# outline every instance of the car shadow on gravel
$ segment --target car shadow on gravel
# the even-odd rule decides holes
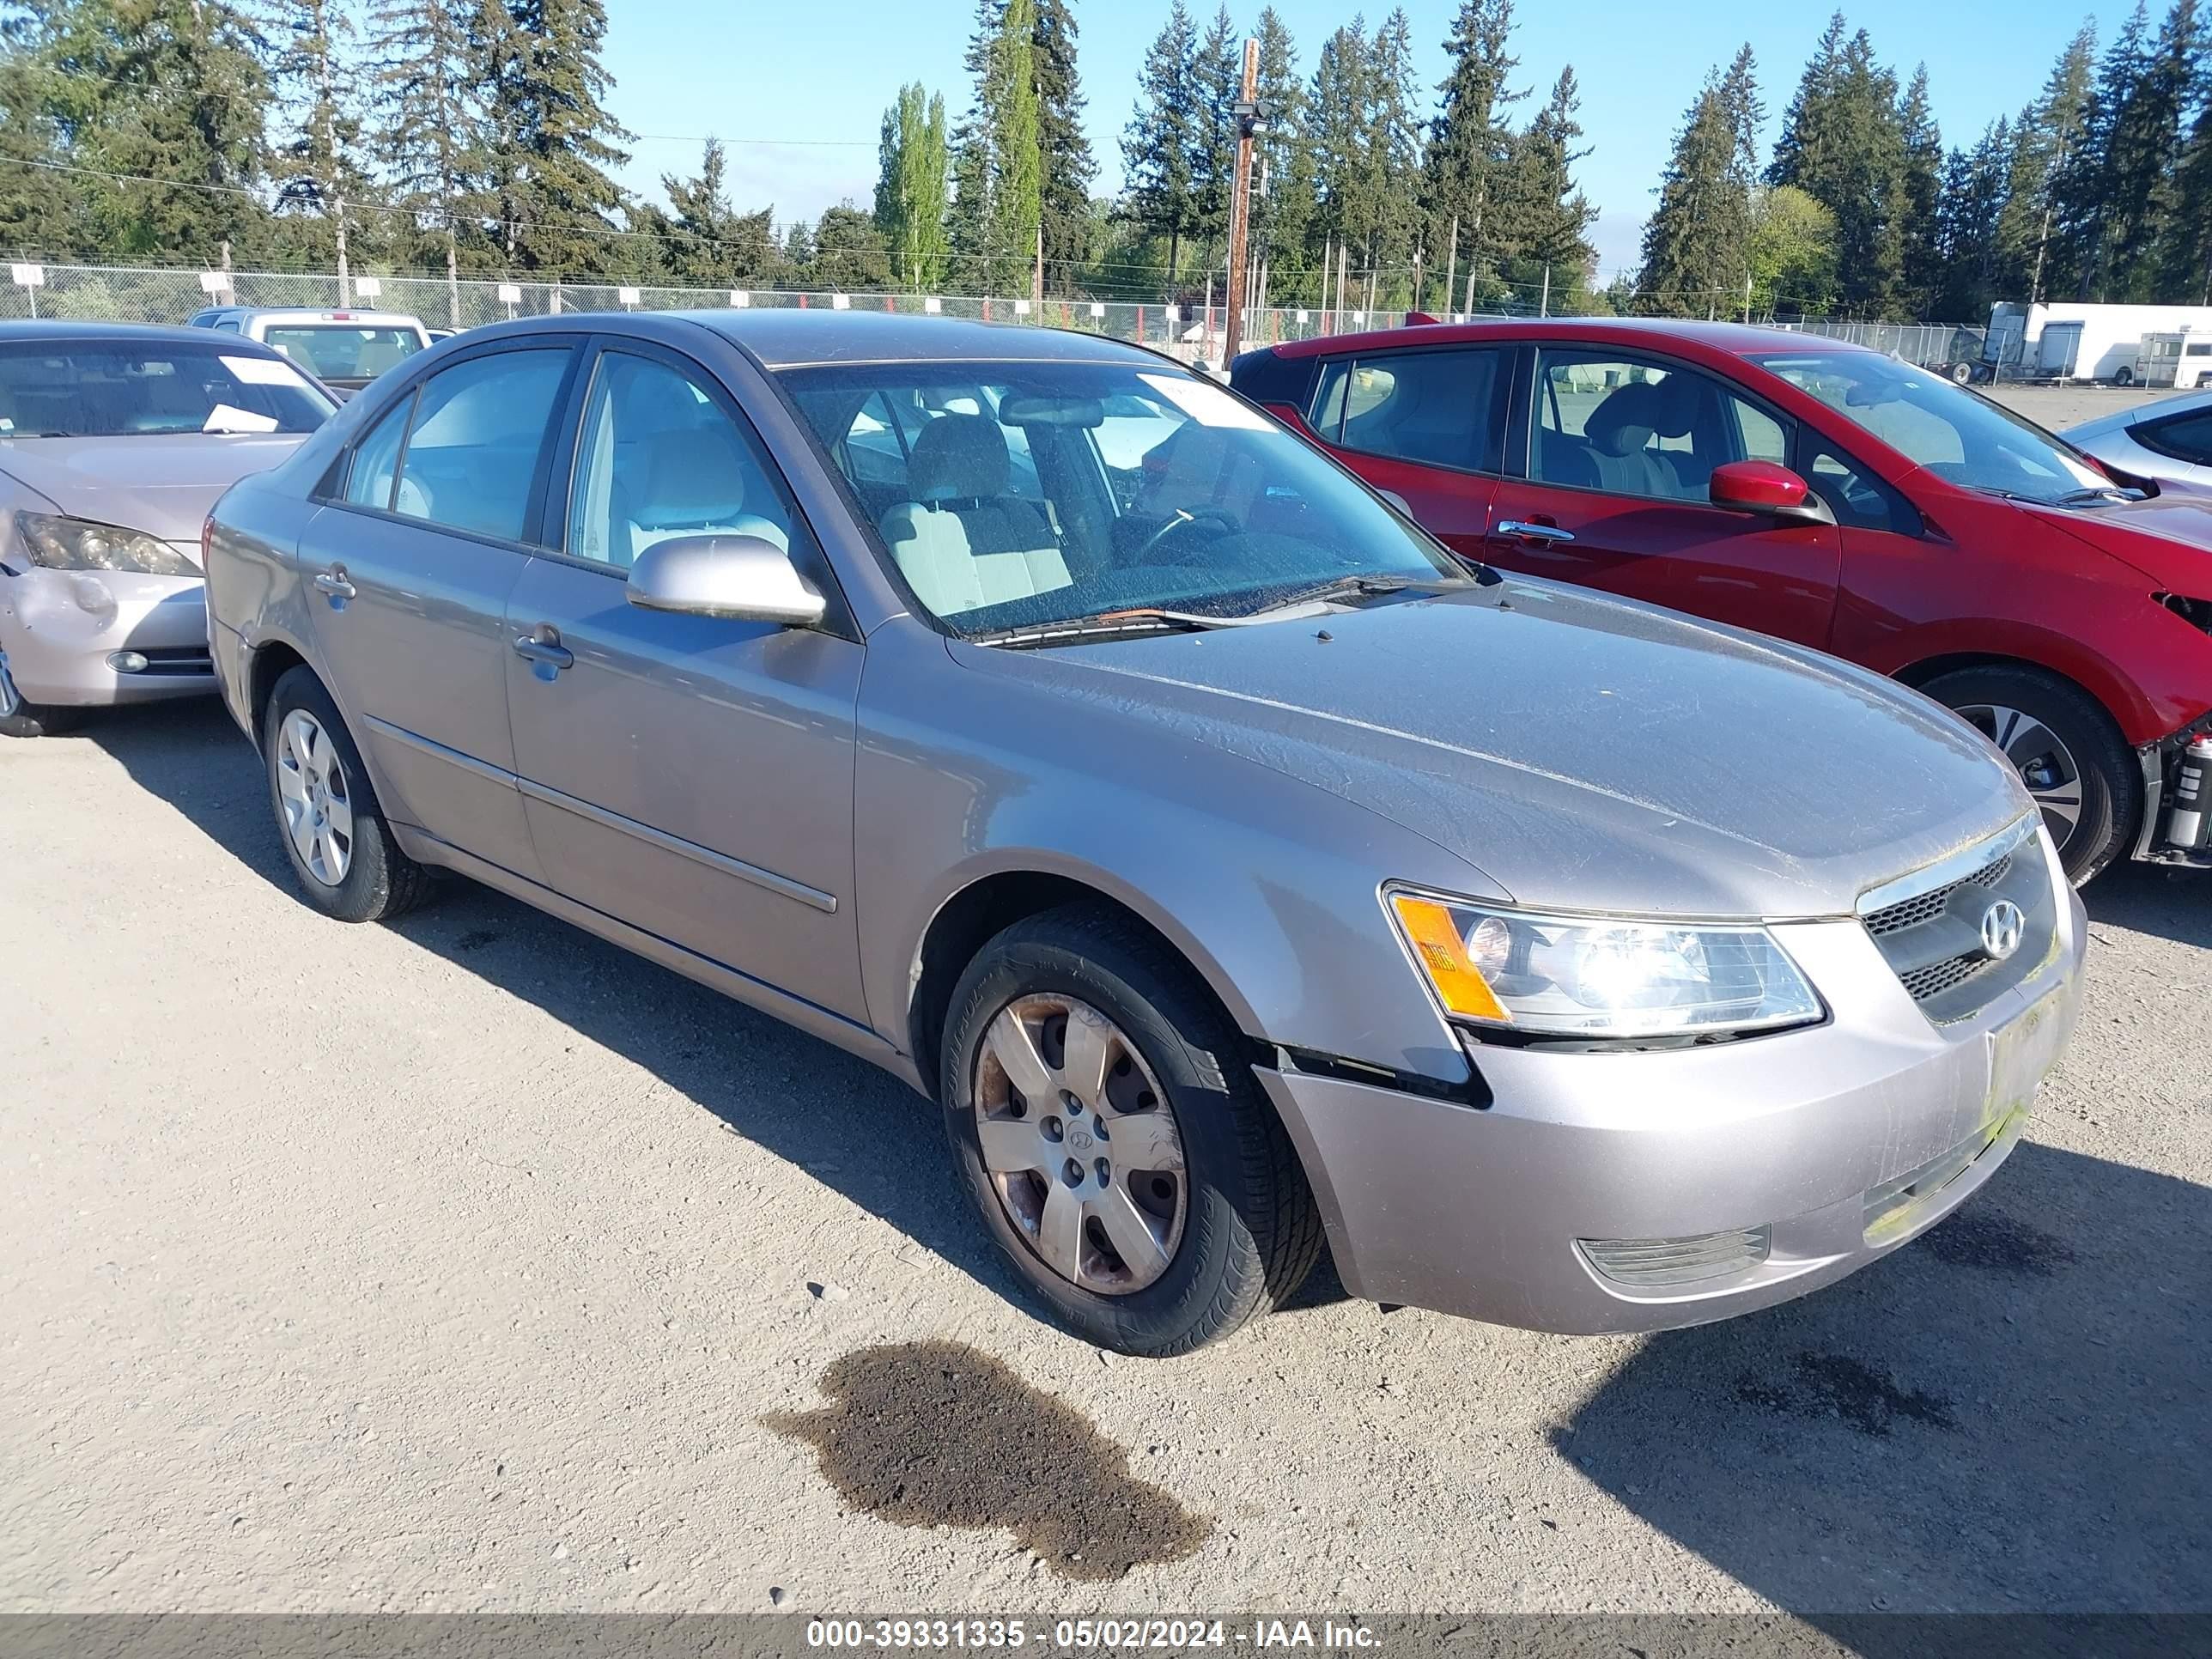
[[[1842,1284],[1761,1315],[1655,1337],[1607,1379],[1553,1438],[1562,1456],[1617,1501],[1760,1595],[1815,1622],[1883,1612],[2189,1612],[2212,1608],[2212,1447],[2205,1380],[2212,1372],[2212,1188],[2027,1142],[1984,1192],[1929,1234]],[[1850,1644],[1870,1658],[1923,1650],[1929,1631],[1879,1620],[1849,1626]]]
[[[2084,900],[2093,925],[2108,925],[2185,945],[2212,949],[2212,872],[2172,870],[2148,865],[2124,865],[2108,869],[2084,890]]]
[[[443,880],[430,904],[388,925],[408,939],[535,1005],[584,1037],[645,1066],[738,1134],[799,1167],[1004,1297],[1038,1315],[957,1186],[935,1108],[880,1069],[636,956],[473,882]],[[226,714],[212,702],[169,705],[100,720],[85,730],[142,787],[170,804],[238,861],[289,896],[297,890],[270,815],[261,761]],[[1314,1308],[1346,1295],[1327,1256],[1286,1309]]]

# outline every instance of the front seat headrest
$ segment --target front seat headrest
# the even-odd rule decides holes
[[[1585,422],[1584,436],[1601,453],[1623,457],[1646,448],[1663,420],[1660,386],[1649,382],[1633,381],[1617,387],[1593,410]]]
[[[1693,379],[1685,374],[1670,374],[1658,384],[1657,423],[1655,430],[1662,438],[1679,438],[1689,434],[1698,410],[1699,387]]]
[[[981,415],[949,414],[934,418],[915,441],[908,463],[909,488],[914,500],[926,503],[994,498],[1006,494],[1011,470],[1007,444],[995,421]]]

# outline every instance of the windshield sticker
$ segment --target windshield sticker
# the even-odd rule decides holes
[[[210,433],[264,433],[276,431],[279,422],[275,417],[243,410],[229,404],[219,403],[209,412],[201,430]]]
[[[278,386],[296,388],[302,384],[302,377],[289,362],[258,357],[222,355],[219,360],[240,384]]]
[[[1202,426],[1262,431],[1270,429],[1268,420],[1219,387],[1194,380],[1163,374],[1142,374],[1138,378]]]

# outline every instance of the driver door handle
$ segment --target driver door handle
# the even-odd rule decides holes
[[[349,580],[343,565],[334,565],[313,577],[313,586],[321,592],[334,599],[351,599],[356,596],[356,589]]]
[[[1499,535],[1547,544],[1572,543],[1577,538],[1573,533],[1556,525],[1510,520],[1502,521],[1496,527]]]
[[[549,624],[539,624],[531,634],[516,635],[513,641],[514,648],[519,655],[535,663],[546,665],[556,672],[573,665],[574,659],[572,652],[561,644],[557,629]]]

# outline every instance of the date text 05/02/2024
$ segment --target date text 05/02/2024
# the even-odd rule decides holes
[[[1107,1649],[1191,1650],[1240,1646],[1265,1650],[1318,1649],[1364,1650],[1378,1646],[1381,1636],[1374,1628],[1353,1621],[1262,1619],[1240,1623],[1216,1618],[1063,1619],[1051,1622],[1012,1618],[915,1618],[819,1619],[808,1621],[805,1636],[809,1648],[900,1650],[1024,1649],[1030,1645],[1071,1651]]]

